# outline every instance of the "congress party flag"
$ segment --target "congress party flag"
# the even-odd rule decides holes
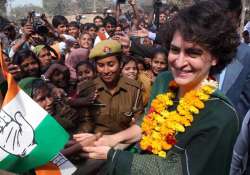
[[[0,169],[2,169],[16,173],[21,173],[45,164],[58,154],[68,140],[69,136],[63,128],[56,122],[52,116],[35,102],[18,86],[13,77],[8,71],[5,64],[4,64],[1,46],[0,47],[0,56],[1,70],[4,77],[7,81],[7,92],[3,98],[3,102],[0,111]]]
[[[49,163],[41,167],[38,167],[35,172],[36,174],[37,175],[69,175],[73,174],[76,170],[76,167],[65,157],[60,153],[54,157]]]

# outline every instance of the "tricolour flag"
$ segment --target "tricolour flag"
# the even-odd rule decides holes
[[[76,167],[65,157],[60,153],[54,157],[49,163],[43,166],[36,169],[36,175],[69,175],[73,174],[76,170]]]
[[[3,61],[2,50],[0,45],[0,59],[2,74],[7,81],[8,87],[6,94],[4,98],[0,112],[0,168],[9,171],[17,173],[21,173],[45,164],[51,160],[63,148],[69,137],[67,133],[55,120],[52,116],[35,102],[18,86],[13,77],[7,70],[6,66]]]

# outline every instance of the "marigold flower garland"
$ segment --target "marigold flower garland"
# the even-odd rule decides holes
[[[205,80],[199,89],[191,91],[185,94],[183,98],[180,99],[176,110],[171,111],[170,112],[168,108],[174,104],[173,101],[178,88],[177,84],[173,80],[169,84],[170,90],[164,94],[160,94],[152,101],[151,106],[148,113],[144,118],[141,126],[143,135],[140,144],[141,149],[148,151],[152,153],[161,157],[166,157],[166,152],[172,148],[177,142],[175,135],[176,136],[178,132],[185,132],[185,127],[191,126],[191,124],[193,121],[193,115],[199,113],[199,111],[205,107],[204,103],[209,99],[211,94],[217,89],[218,85],[217,81],[211,80]]]

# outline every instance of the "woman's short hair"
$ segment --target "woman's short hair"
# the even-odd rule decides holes
[[[219,73],[224,69],[226,65],[230,63],[235,55],[237,47],[240,41],[239,36],[235,27],[231,22],[229,18],[221,12],[221,8],[213,2],[207,1],[199,2],[189,7],[182,9],[174,18],[171,22],[171,34],[167,44],[165,45],[169,46],[175,32],[179,31],[184,39],[184,40],[196,43],[206,49],[217,59],[218,63],[210,69],[210,75],[213,75]]]

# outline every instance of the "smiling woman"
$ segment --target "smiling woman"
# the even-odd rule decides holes
[[[185,41],[183,37],[178,30],[176,31],[173,37],[171,44],[168,58],[169,66],[175,81],[180,87],[179,92],[179,97],[181,97],[187,92],[193,89],[196,89],[200,87],[203,80],[208,78],[211,67],[217,65],[217,59],[212,56],[211,53],[201,47],[197,44],[190,42]]]
[[[161,73],[155,80],[151,93],[148,110],[140,125],[134,125],[127,129],[118,133],[111,135],[102,137],[95,143],[96,147],[86,147],[82,150],[89,152],[89,157],[97,159],[108,159],[109,174],[116,174],[131,175],[138,174],[153,175],[157,174],[162,175],[182,175],[186,174],[199,175],[227,175],[229,171],[233,147],[239,127],[238,119],[234,109],[226,97],[217,90],[218,84],[214,79],[213,75],[223,70],[226,65],[230,63],[238,45],[239,39],[236,30],[227,17],[221,13],[221,9],[213,3],[209,1],[197,3],[180,11],[172,20],[170,33],[171,41],[169,44],[170,49],[168,57],[168,64],[170,72]],[[119,143],[133,143],[138,141],[140,146],[137,155],[127,151],[115,150],[113,147]]]

